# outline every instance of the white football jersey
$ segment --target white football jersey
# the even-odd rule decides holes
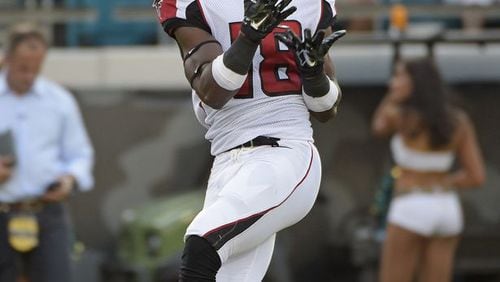
[[[302,97],[302,82],[295,63],[294,55],[273,36],[277,32],[284,32],[288,27],[300,36],[307,27],[314,33],[319,28],[325,28],[332,24],[335,15],[334,0],[292,0],[290,6],[296,6],[297,10],[269,35],[263,39],[253,59],[253,63],[246,82],[235,97],[228,102],[222,109],[217,110],[205,105],[193,91],[193,104],[197,118],[207,128],[206,139],[212,142],[211,153],[216,155],[248,141],[260,135],[285,139],[312,140],[312,131],[309,114]],[[167,32],[172,35],[174,29],[179,26],[198,26],[210,32],[221,44],[224,51],[229,48],[238,35],[244,14],[244,0],[162,0],[157,5],[159,18]],[[202,16],[194,17],[195,10]],[[324,13],[326,8],[330,13]]]

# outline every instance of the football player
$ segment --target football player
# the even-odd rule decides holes
[[[184,64],[185,75],[193,90],[192,97],[196,118],[207,128],[206,137],[211,143],[211,152],[215,157],[208,184],[204,207],[187,229],[179,281],[262,281],[271,259],[276,232],[299,222],[311,209],[319,190],[321,174],[321,162],[313,141],[310,114],[321,121],[327,121],[335,115],[341,94],[333,73],[333,67],[328,52],[333,43],[344,35],[345,31],[332,32],[336,13],[333,0],[158,0],[153,3],[165,32],[175,39],[179,47]]]

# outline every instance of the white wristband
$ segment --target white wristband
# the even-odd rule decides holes
[[[212,74],[214,79],[219,86],[229,91],[233,91],[238,89],[242,86],[246,79],[247,75],[242,75],[235,72],[230,69],[224,65],[223,60],[223,54],[220,54],[212,63]]]
[[[330,80],[330,88],[327,94],[320,97],[313,97],[308,95],[303,92],[304,101],[308,109],[315,112],[323,112],[331,109],[335,104],[339,96],[340,90],[336,83]]]

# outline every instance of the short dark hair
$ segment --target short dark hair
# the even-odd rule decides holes
[[[34,23],[30,23],[26,22],[27,23],[22,23],[16,24],[10,28],[7,41],[5,50],[7,55],[12,54],[21,43],[28,41],[33,40],[37,41],[41,43],[46,47],[48,47],[48,41],[44,34]]]

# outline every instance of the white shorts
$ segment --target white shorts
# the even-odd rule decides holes
[[[211,242],[217,250],[222,262],[222,266],[217,275],[217,281],[261,281],[267,270],[273,252],[275,233],[298,222],[309,212],[313,205],[319,190],[321,174],[321,164],[318,152],[312,142],[302,141],[280,140],[279,147],[263,146],[231,150],[219,155],[215,158],[209,181],[203,210],[195,218],[187,229],[186,236],[193,235],[202,236]]]
[[[388,219],[389,223],[394,224],[424,236],[451,236],[458,235],[463,229],[463,216],[459,198],[455,191],[442,191],[438,190],[430,192],[417,190],[413,192],[395,197],[392,201],[388,215]]]

